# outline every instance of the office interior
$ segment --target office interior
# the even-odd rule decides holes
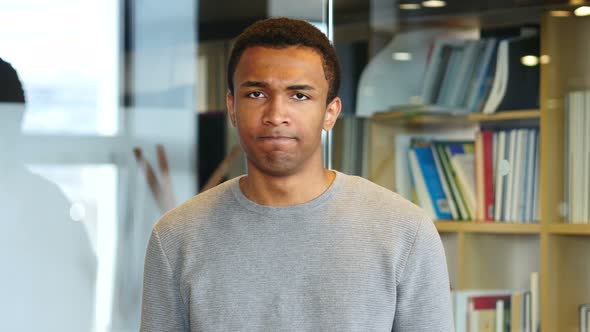
[[[128,332],[139,329],[144,253],[153,226],[162,215],[180,203],[217,184],[246,172],[246,164],[235,132],[226,116],[226,66],[233,39],[247,26],[259,19],[284,16],[308,20],[330,37],[341,61],[343,111],[333,132],[322,134],[325,167],[366,178],[419,203],[409,164],[401,165],[401,138],[439,139],[474,140],[482,130],[497,131],[526,128],[536,140],[538,182],[524,197],[532,212],[528,220],[499,220],[472,213],[471,218],[433,218],[445,246],[452,290],[537,289],[536,326],[543,331],[583,331],[582,309],[590,300],[590,265],[585,258],[590,252],[590,186],[574,189],[574,183],[590,183],[590,129],[590,46],[590,3],[576,0],[449,0],[445,1],[385,0],[183,0],[168,2],[149,0],[60,0],[52,1],[10,0],[0,3],[0,58],[14,67],[24,91],[24,103],[14,100],[0,102],[0,210],[7,220],[1,252],[5,262],[1,279],[2,289],[0,330],[42,331],[54,326],[58,331]],[[522,61],[537,70],[536,80],[520,80],[516,84],[536,88],[536,106],[487,113],[448,106],[441,111],[421,96],[437,39],[474,40],[509,36],[537,36],[539,50]],[[572,122],[569,109],[575,109],[577,93],[587,95],[578,110],[582,120]],[[510,157],[505,175],[512,173]],[[576,159],[588,160],[574,167]],[[571,142],[585,136],[577,146]]]

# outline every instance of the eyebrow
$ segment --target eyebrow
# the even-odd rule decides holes
[[[264,82],[258,81],[247,81],[241,84],[242,87],[255,87],[264,88],[268,87],[268,84]],[[314,90],[316,89],[312,86],[307,84],[299,84],[295,85],[287,86],[287,90]]]
[[[313,86],[305,84],[300,84],[302,85],[296,85],[288,86],[287,89],[290,90],[315,90],[315,88]]]
[[[242,87],[259,87],[263,88],[268,86],[268,84],[263,82],[257,81],[247,81],[241,84]]]

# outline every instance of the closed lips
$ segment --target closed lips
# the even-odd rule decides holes
[[[291,140],[295,139],[295,137],[281,136],[261,136],[263,137],[259,137],[259,139],[266,140],[276,141]]]

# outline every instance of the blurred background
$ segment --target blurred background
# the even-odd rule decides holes
[[[441,28],[477,38],[481,24],[502,26],[508,22],[516,26],[530,23],[538,28],[540,13],[549,6],[563,4],[568,1],[503,0],[499,1],[458,0],[430,6],[418,1],[376,0],[182,0],[167,2],[152,0],[0,0],[0,58],[4,61],[1,80],[4,97],[0,102],[0,207],[5,238],[0,248],[3,263],[0,279],[0,329],[7,331],[138,331],[144,254],[151,228],[165,211],[212,185],[245,172],[245,162],[236,146],[239,142],[225,114],[226,65],[233,38],[254,21],[264,18],[282,16],[306,19],[325,32],[334,43],[341,61],[343,113],[335,130],[324,138],[326,164],[331,168],[367,177],[368,120],[375,111],[387,111],[394,105],[410,102],[416,91],[402,92],[420,83],[423,68],[407,66],[408,80],[390,83],[391,74],[401,72],[395,63],[411,60],[411,54],[397,51],[428,44]],[[418,27],[431,32],[410,38],[404,47],[392,44],[393,36],[411,33]]]

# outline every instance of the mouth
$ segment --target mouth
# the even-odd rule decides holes
[[[279,135],[269,135],[267,136],[259,136],[258,138],[259,140],[268,141],[277,141],[275,142],[287,141],[296,140],[296,137]]]
[[[269,148],[280,148],[290,146],[294,144],[297,140],[297,138],[296,137],[288,136],[259,136],[258,141],[265,146]]]

